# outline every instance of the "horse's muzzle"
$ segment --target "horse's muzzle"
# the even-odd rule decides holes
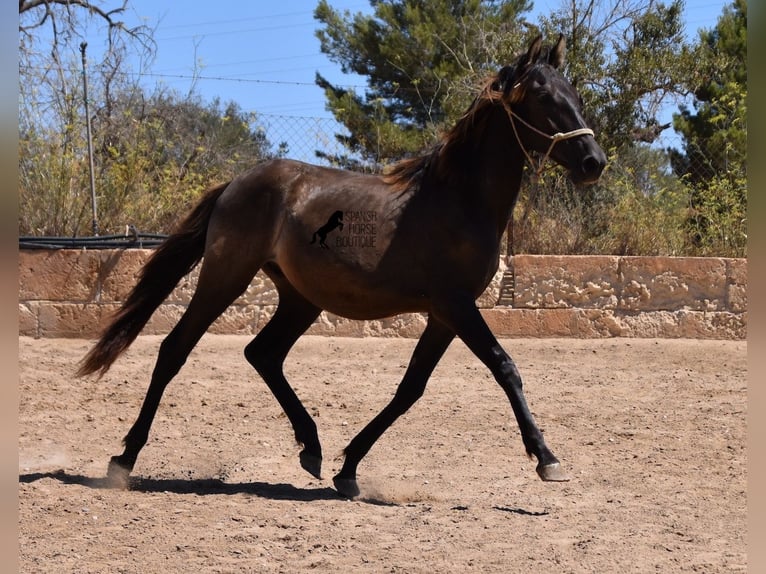
[[[598,180],[606,165],[606,156],[600,148],[592,154],[585,156],[581,162],[579,170],[572,170],[571,175],[572,179],[575,183],[588,184],[594,183]]]

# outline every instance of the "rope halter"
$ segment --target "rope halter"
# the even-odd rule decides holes
[[[545,163],[557,142],[585,135],[595,136],[593,130],[589,128],[580,128],[566,132],[558,132],[551,135],[544,132],[532,125],[514,112],[506,101],[502,100],[503,106],[510,120],[515,136],[520,147],[530,164],[535,168],[535,163],[522,142],[517,130],[516,124],[514,120],[518,120],[528,128],[546,139],[550,140],[550,144],[547,150],[537,165],[535,172],[534,177],[539,177],[543,170]]]

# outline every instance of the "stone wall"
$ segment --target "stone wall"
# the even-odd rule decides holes
[[[489,288],[479,300],[479,306],[497,337],[640,337],[742,339],[746,338],[747,309],[746,283],[747,263],[746,259],[594,256],[546,256],[518,255],[502,265]],[[151,250],[23,250],[19,252],[19,335],[38,337],[69,337],[94,338],[127,295]],[[247,291],[209,328],[212,333],[256,334],[271,315],[279,299],[272,283],[259,272]],[[347,336],[419,336],[426,322],[422,315],[412,314],[376,321],[351,321],[324,312],[308,333]],[[165,334],[175,325],[190,300],[196,280],[196,270],[183,279],[145,327],[145,334]]]

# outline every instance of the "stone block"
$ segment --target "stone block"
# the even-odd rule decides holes
[[[344,318],[328,312],[323,311],[308,330],[307,333],[313,335],[346,336],[353,337],[361,337],[364,333],[364,329],[363,322]]]
[[[574,335],[577,328],[576,310],[570,309],[518,309],[496,308],[481,310],[482,315],[496,337],[569,337]]]
[[[734,312],[741,313],[747,310],[747,259],[742,258],[740,259],[730,259],[726,260],[727,268],[727,289],[726,298],[728,310]]]
[[[575,328],[572,335],[582,338],[604,338],[625,336],[624,328],[619,317],[613,309],[577,309],[575,316]]]
[[[652,311],[627,313],[609,309],[508,309],[496,308],[491,310],[482,310],[483,316],[497,337],[568,337],[591,338],[618,337],[653,338],[689,338],[742,340],[746,338],[747,313],[711,312],[680,310],[676,311]]]
[[[747,259],[584,256],[544,256],[516,255],[507,268],[502,263],[490,286],[476,303],[497,337],[627,337],[745,339],[747,335]],[[47,251],[23,250],[19,252],[19,335],[37,337],[97,337],[135,284],[139,271],[153,250],[69,250]],[[248,288],[207,331],[211,333],[256,334],[274,314],[279,297],[273,284],[263,273],[259,273]],[[426,323],[425,314],[408,314],[372,321],[354,321],[323,312],[308,332],[314,334],[342,336],[420,337]],[[183,278],[168,299],[155,312],[141,333],[165,336],[177,324],[193,296],[199,267]],[[496,306],[504,302],[518,307]]]
[[[619,258],[612,256],[555,256],[517,255],[512,258],[514,285],[513,307],[518,308],[546,309],[563,308],[613,308],[617,307],[618,264]]]
[[[253,335],[255,332],[255,327],[257,323],[257,307],[252,305],[232,305],[220,316],[216,319],[212,325],[208,328],[207,332],[213,334],[226,334]]]
[[[143,329],[141,334],[150,335],[166,335],[173,329],[180,319],[186,308],[184,305],[169,303],[161,304],[153,314]]]
[[[243,295],[238,298],[235,304],[260,306],[265,305],[276,305],[279,300],[278,293],[274,284],[261,270],[256,275]]]
[[[710,312],[683,310],[676,311],[650,311],[625,314],[620,319],[623,330],[621,336],[641,338],[662,338],[721,339],[740,340],[746,338],[746,316],[742,314],[735,314],[727,312]]]
[[[278,294],[275,286],[271,280],[260,270],[255,276],[250,284],[244,293],[234,301],[233,305],[274,305],[278,303]],[[181,279],[176,287],[166,300],[170,303],[175,303],[184,305],[188,305],[196,289],[200,270],[202,266],[202,262],[188,274]]]
[[[109,318],[116,308],[112,306],[91,303],[87,304],[75,303],[51,303],[41,305],[39,309],[39,333],[40,337],[83,338],[90,339],[98,336],[107,323]]]
[[[26,250],[19,252],[19,301],[29,301],[90,302],[98,300],[99,290],[98,280],[99,272],[99,259],[96,251],[78,250]]]
[[[419,338],[426,326],[426,315],[417,313],[400,314],[393,317],[366,321],[347,319],[324,311],[306,333],[308,334],[356,337],[390,337]]]
[[[501,258],[498,268],[493,277],[490,283],[483,293],[479,297],[476,302],[479,308],[492,308],[496,306],[500,298],[503,285],[504,274],[507,268],[504,258]]]
[[[264,305],[255,307],[256,311],[255,321],[256,320],[254,327],[255,333],[259,332],[272,318],[276,310],[276,305]]]
[[[124,302],[138,280],[140,270],[152,251],[143,249],[115,249],[113,250],[104,250],[98,252],[100,263],[99,271],[100,297],[101,302]]]
[[[621,257],[620,262],[620,271],[622,278],[622,287],[619,294],[619,309],[629,311],[688,310],[701,311],[723,311],[726,307],[726,265],[724,259],[714,258],[669,257]]]
[[[407,313],[392,317],[373,321],[368,321],[364,322],[363,329],[364,336],[388,337],[419,338],[424,330],[427,322],[427,318],[426,314],[416,313]]]
[[[199,264],[187,274],[181,278],[176,286],[166,300],[166,303],[188,306],[189,303],[196,289],[200,266]]]
[[[18,328],[18,332],[19,336],[39,337],[38,322],[39,303],[33,302],[27,303],[19,303]]]

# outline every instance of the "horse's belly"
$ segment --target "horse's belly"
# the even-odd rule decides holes
[[[286,275],[296,289],[305,297],[315,305],[334,314],[352,319],[377,319],[408,312],[424,312],[428,310],[428,298],[424,290],[419,291],[398,282],[393,278],[375,278],[374,275],[346,273],[326,274],[321,272],[310,273],[304,268],[303,272],[291,278],[289,271]]]
[[[382,216],[383,208],[362,210],[359,206],[352,206],[341,213],[330,208],[305,211],[286,219],[275,248],[275,261],[288,281],[307,299],[315,305],[338,315],[354,319],[376,319],[401,313],[427,310],[427,272],[414,262],[412,245],[403,246],[401,240],[395,242],[396,220]],[[321,217],[309,217],[315,212],[322,213]],[[351,200],[340,202],[348,208]]]

